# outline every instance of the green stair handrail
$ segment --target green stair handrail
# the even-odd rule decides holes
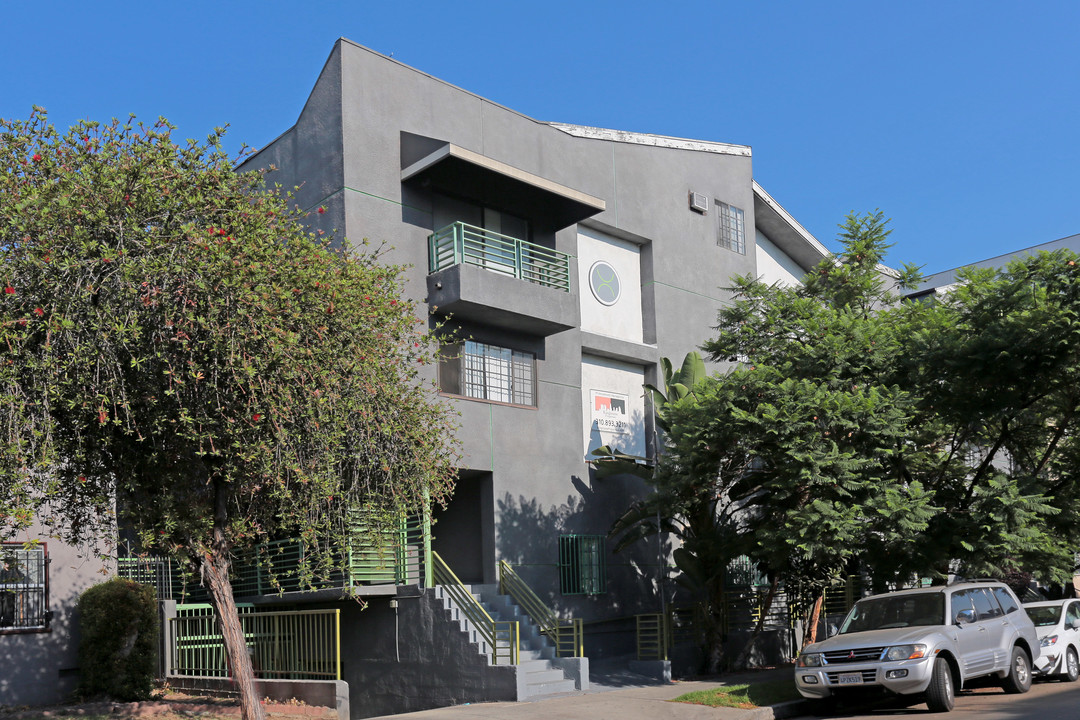
[[[636,621],[637,660],[667,660],[670,646],[670,637],[669,616],[665,613],[651,613],[635,615]]]
[[[518,621],[496,621],[471,594],[436,551],[432,550],[431,555],[432,559],[434,582],[443,588],[465,615],[492,649],[492,664],[500,664],[500,660],[512,665],[518,665],[520,637]]]
[[[538,625],[541,631],[551,639],[555,647],[556,657],[584,657],[583,646],[583,623],[581,619],[572,619],[568,622],[561,621],[553,610],[546,606],[543,602],[504,559],[500,563],[500,593],[511,597],[522,610]]]

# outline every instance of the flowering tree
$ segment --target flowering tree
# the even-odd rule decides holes
[[[228,577],[233,556],[271,538],[303,537],[316,563],[331,564],[348,533],[347,511],[362,508],[373,536],[385,522],[445,499],[452,488],[455,458],[450,417],[416,373],[432,359],[427,336],[410,303],[400,300],[401,269],[380,264],[374,254],[345,251],[303,228],[300,215],[256,173],[238,174],[219,146],[220,128],[206,142],[176,143],[169,123],[81,123],[60,134],[37,108],[28,120],[0,122],[0,531],[26,527],[35,515],[69,542],[115,536],[117,523],[137,533],[142,549],[181,559],[200,574],[222,623],[229,662],[240,688],[244,718],[262,716]]]

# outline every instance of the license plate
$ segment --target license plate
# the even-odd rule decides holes
[[[862,673],[846,673],[838,675],[837,684],[842,685],[863,684],[863,678]]]

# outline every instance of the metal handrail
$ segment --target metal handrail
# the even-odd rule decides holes
[[[433,273],[454,265],[469,264],[547,287],[551,287],[566,292],[570,292],[570,255],[566,253],[462,222],[455,222],[429,235],[429,272]]]
[[[637,660],[667,660],[670,643],[669,617],[664,613],[636,614]]]
[[[433,568],[434,582],[443,588],[492,649],[492,664],[498,665],[501,658],[511,665],[518,665],[520,638],[519,625],[518,621],[496,621],[490,615],[465,587],[437,552],[432,550],[431,554]]]
[[[561,622],[556,613],[545,604],[505,560],[501,560],[499,569],[500,593],[511,597],[520,608],[537,624],[543,634],[547,635],[554,642],[556,657],[583,657],[583,623],[581,619],[571,619],[569,623]]]

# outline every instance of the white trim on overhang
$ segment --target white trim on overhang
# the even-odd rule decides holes
[[[752,153],[750,146],[722,143],[608,129],[553,122],[547,122],[551,127],[576,137],[676,149],[715,153],[750,158]]]
[[[785,210],[757,181],[753,181],[753,186],[755,209],[755,225],[781,250],[798,263],[801,268],[808,271],[831,254],[824,245],[820,242]]]

